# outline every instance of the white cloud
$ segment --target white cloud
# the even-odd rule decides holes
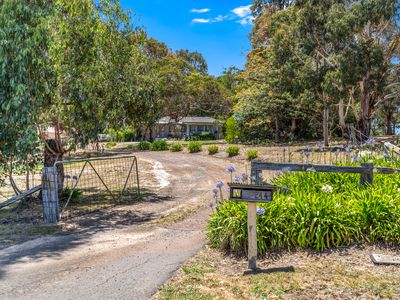
[[[243,18],[238,21],[237,22],[242,25],[244,26],[249,24],[253,24],[254,18],[253,16],[248,16],[244,18]]]
[[[241,18],[244,18],[250,15],[251,13],[251,6],[252,6],[251,4],[246,6],[241,6],[233,9],[232,12],[236,15]]]
[[[210,9],[208,8],[196,9],[194,8],[190,11],[193,13],[201,13],[199,14],[203,13],[206,13],[210,11]]]
[[[191,21],[194,23],[210,23],[211,21],[210,19],[196,18]]]
[[[235,7],[229,14],[225,15],[220,14],[215,17],[211,18],[196,18],[191,21],[194,23],[198,23],[209,24],[213,23],[222,22],[228,20],[234,21],[244,26],[253,24],[254,18],[252,15],[251,8],[251,3],[250,5]],[[204,9],[193,9],[190,11],[197,13],[205,13],[210,11],[210,9],[206,8]]]

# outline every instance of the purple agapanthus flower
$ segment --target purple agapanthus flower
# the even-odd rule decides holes
[[[224,185],[225,184],[221,181],[219,181],[216,183],[216,187],[218,188],[222,188]]]
[[[261,207],[258,207],[257,205],[256,211],[257,215],[264,215],[265,213],[265,209]]]
[[[66,180],[67,179],[70,179],[71,177],[71,176],[67,174],[68,175],[65,175]]]
[[[245,173],[242,174],[242,179],[244,182],[248,181],[249,177],[249,175]]]
[[[370,139],[366,140],[365,144],[370,145],[374,145],[376,142],[377,141],[373,138],[368,138]]]
[[[241,181],[241,177],[237,176],[234,176],[233,179],[234,182],[240,182]]]
[[[303,154],[307,157],[309,157],[311,154],[311,152],[309,151],[303,151]]]
[[[228,172],[232,173],[236,171],[235,167],[234,166],[230,166],[225,170]]]
[[[353,161],[351,162],[359,162],[360,160],[360,159],[357,155],[353,155],[351,160]]]
[[[77,181],[78,181],[78,177],[77,176],[73,176],[73,179]]]

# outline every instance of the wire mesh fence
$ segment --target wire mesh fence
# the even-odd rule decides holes
[[[43,210],[42,203],[39,196],[40,192],[38,190],[21,201],[17,201],[0,209],[0,225],[5,224],[5,225],[14,224],[34,224],[42,222]],[[0,186],[0,204],[5,202],[9,199],[33,187],[41,184],[41,173],[39,168],[30,171],[28,174],[23,170],[14,170],[12,176],[7,175],[3,177],[4,180]]]
[[[118,156],[116,157],[101,157],[97,158],[57,162],[55,166],[58,177],[58,189],[61,211],[61,217],[64,218],[83,214],[110,207],[117,204],[128,204],[137,200],[140,194],[140,190],[137,160],[135,156]]]

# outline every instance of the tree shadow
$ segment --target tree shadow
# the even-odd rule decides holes
[[[155,203],[174,200],[174,197],[168,196],[160,196],[154,193],[147,191],[143,191],[140,198],[132,203],[124,203],[123,201],[107,209],[102,209],[78,216],[69,218],[65,222],[61,222],[63,226],[70,225],[75,225],[78,229],[75,229],[45,236],[20,243],[1,250],[0,251],[0,280],[6,277],[7,271],[7,267],[14,264],[21,263],[25,261],[40,261],[47,258],[57,259],[61,259],[64,252],[78,247],[88,243],[95,234],[112,230],[125,228],[131,225],[140,225],[153,220],[157,218],[161,212],[157,211],[154,212],[142,210],[135,205],[142,203]],[[118,207],[129,207],[129,211]]]
[[[248,270],[243,273],[243,275],[247,276],[248,275],[267,274],[278,273],[290,273],[295,272],[295,268],[292,266],[288,266],[286,267],[281,267],[269,268],[265,269],[257,268],[254,270]]]

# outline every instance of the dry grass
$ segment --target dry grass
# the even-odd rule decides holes
[[[306,252],[286,253],[279,257],[261,260],[257,263],[261,271],[255,274],[246,273],[247,264],[246,260],[223,255],[218,252],[207,247],[196,256],[190,260],[177,272],[176,276],[164,285],[154,297],[154,299],[400,299],[400,267],[392,266],[376,266],[370,261],[369,253],[383,253],[397,255],[394,251],[370,247],[362,248],[353,248],[321,255],[314,255]]]

